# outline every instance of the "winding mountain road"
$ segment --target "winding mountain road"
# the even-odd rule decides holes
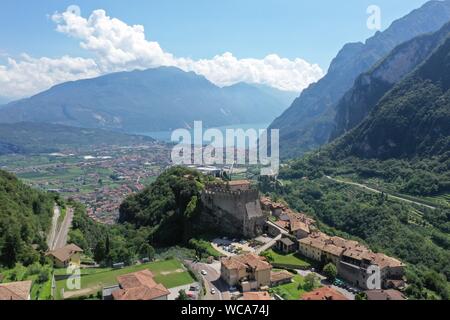
[[[66,214],[62,222],[58,227],[58,222],[61,215],[61,210],[59,206],[55,205],[54,210],[54,214],[52,220],[52,225],[48,239],[47,244],[50,251],[64,247],[67,243],[68,233],[70,229],[72,223],[74,211],[72,207],[68,207]]]
[[[379,194],[383,193],[387,195],[391,198],[397,200],[412,204],[418,205],[429,209],[435,210],[438,208],[423,203],[396,196],[383,191],[378,190],[367,186],[363,184],[352,182],[345,181],[330,177],[331,176],[325,176],[326,178],[330,180],[341,184],[345,184],[355,186],[371,192]]]
[[[53,245],[55,241],[56,235],[57,234],[58,222],[61,212],[60,207],[55,204],[54,207],[53,215],[52,219],[52,223],[49,235],[48,234],[47,245],[49,249],[49,250],[53,250]]]

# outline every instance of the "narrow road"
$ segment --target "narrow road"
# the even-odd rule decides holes
[[[231,298],[227,284],[220,278],[220,262],[216,262],[212,264],[198,263],[191,263],[191,268],[196,271],[200,273],[204,269],[207,273],[206,275],[202,275],[205,285],[206,292],[203,300],[230,300]],[[210,293],[212,288],[214,288],[216,292],[215,294]]]
[[[73,208],[68,207],[67,210],[66,215],[63,222],[62,222],[57,235],[55,239],[54,246],[53,250],[56,249],[64,247],[67,244],[68,234],[72,223],[74,211]]]
[[[53,250],[53,245],[55,241],[56,235],[57,234],[58,220],[60,216],[61,212],[60,208],[55,203],[54,207],[54,211],[53,215],[51,228],[47,241],[47,245],[49,249],[49,250]]]
[[[415,201],[414,201],[397,196],[366,186],[366,185],[353,182],[350,182],[336,179],[329,176],[326,176],[326,178],[333,181],[338,183],[350,185],[358,187],[374,193],[380,194],[383,193],[387,195],[391,198],[394,199],[408,203],[417,205],[428,208],[429,209],[436,210],[437,208],[426,204]]]

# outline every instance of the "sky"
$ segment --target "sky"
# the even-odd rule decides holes
[[[21,98],[37,93],[61,82],[97,76],[108,73],[168,65],[201,74],[217,85],[230,85],[238,82],[261,83],[280,89],[299,92],[322,77],[326,72],[332,59],[346,42],[365,41],[377,31],[367,28],[368,6],[375,5],[380,8],[381,30],[386,29],[392,21],[401,17],[424,4],[427,0],[317,0],[313,1],[293,0],[168,0],[161,1],[149,0],[70,0],[1,0],[0,5],[0,97]],[[66,9],[75,4],[81,11]]]

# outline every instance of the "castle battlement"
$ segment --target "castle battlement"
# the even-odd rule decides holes
[[[252,237],[261,234],[266,218],[260,207],[259,192],[257,189],[252,187],[249,181],[243,180],[224,183],[216,183],[207,185],[203,191],[201,197],[202,203],[211,216],[215,216],[218,221],[229,221],[229,228],[234,228],[238,234],[248,237]]]

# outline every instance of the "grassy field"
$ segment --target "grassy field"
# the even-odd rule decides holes
[[[156,282],[163,284],[167,288],[172,288],[188,284],[195,282],[191,275],[187,272],[179,261],[175,260],[164,260],[166,261],[161,261],[127,267],[123,269],[86,269],[82,271],[81,282],[81,289],[85,294],[89,288],[93,293],[97,292],[106,286],[111,286],[117,284],[117,278],[118,276],[143,270],[148,269],[154,274]],[[57,280],[57,299],[61,299],[61,289],[66,286],[66,280]],[[60,269],[57,273],[61,273]],[[65,293],[69,290],[65,289]]]
[[[272,263],[276,265],[278,264],[281,265],[285,265],[290,267],[288,268],[294,268],[305,269],[311,267],[311,265],[306,261],[294,253],[285,255],[283,254],[277,253],[277,252],[273,250],[269,250],[268,253],[272,258],[273,259]]]
[[[277,287],[271,289],[272,292],[277,294],[287,300],[299,300],[302,294],[304,294],[306,291],[302,289],[302,287],[304,283],[304,279],[301,275],[297,275],[293,278],[293,282],[288,284],[281,285]]]

